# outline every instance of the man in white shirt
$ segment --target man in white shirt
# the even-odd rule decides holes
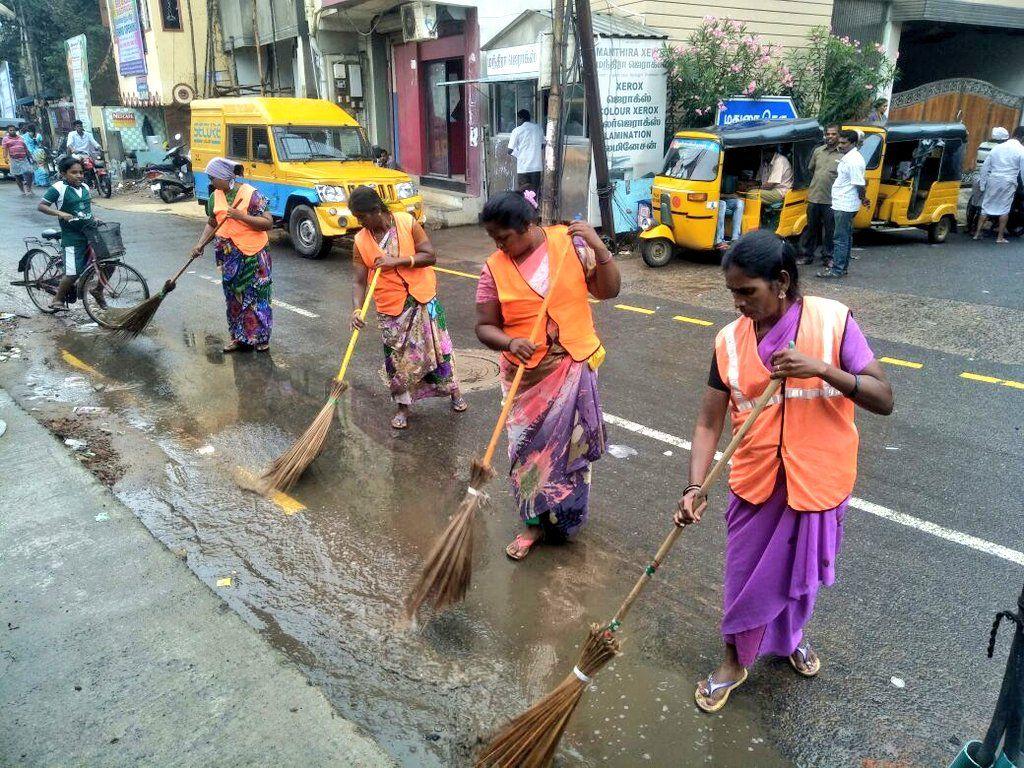
[[[979,187],[982,193],[981,212],[974,238],[980,240],[989,216],[998,219],[996,243],[1007,244],[1006,231],[1009,215],[1018,186],[1018,182],[1024,181],[1024,126],[1018,126],[1009,140],[994,147],[989,153],[983,165],[979,178]]]
[[[538,124],[532,122],[529,110],[522,109],[517,114],[517,126],[510,134],[508,152],[516,159],[516,185],[518,190],[523,191],[530,189],[540,191],[542,164],[543,131]]]
[[[82,121],[77,119],[73,124],[73,129],[68,135],[66,141],[66,151],[68,155],[87,155],[93,157],[98,156],[102,149],[91,133],[85,132]]]
[[[835,224],[834,233],[833,261],[831,267],[817,273],[817,277],[825,279],[843,278],[847,272],[852,244],[853,221],[859,210],[870,204],[866,194],[865,161],[857,148],[859,137],[857,131],[848,129],[840,131],[838,147],[843,156],[837,166],[837,176],[832,188],[832,207]]]
[[[784,201],[786,195],[792,188],[794,180],[794,175],[791,163],[781,151],[780,147],[776,147],[772,157],[761,165],[757,178],[759,185],[759,195],[763,204],[768,205],[780,203]]]

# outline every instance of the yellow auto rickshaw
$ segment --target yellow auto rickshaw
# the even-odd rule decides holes
[[[678,132],[670,144],[661,175],[655,177],[652,187],[653,223],[640,234],[642,258],[651,267],[665,266],[678,248],[705,252],[716,247],[720,211],[725,210],[729,197],[742,201],[742,233],[766,226],[785,238],[799,235],[806,225],[806,199],[810,176],[807,169],[812,152],[823,140],[823,130],[816,120],[808,119],[756,121]],[[792,168],[792,187],[782,199],[766,204],[759,183],[764,175],[762,169],[778,151]],[[730,231],[731,212],[726,212],[725,231]]]
[[[927,231],[929,242],[942,243],[955,228],[964,157],[968,140],[967,128],[961,123],[945,123],[908,122],[883,125],[850,124],[842,127],[860,132],[864,136],[859,150],[865,161],[866,193],[871,204],[860,211],[853,222],[856,229],[868,228],[917,227]]]

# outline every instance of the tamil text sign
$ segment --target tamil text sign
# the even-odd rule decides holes
[[[528,44],[485,51],[485,58],[486,78],[522,76],[524,78],[538,77],[540,70],[540,50],[538,44]]]
[[[87,52],[87,37],[83,34],[65,40],[68,70],[73,102],[77,119],[81,120],[86,131],[92,131],[91,116],[91,99]]]
[[[792,99],[788,97],[770,96],[757,98],[739,97],[723,100],[722,104],[717,113],[716,124],[722,126],[745,122],[794,119],[798,116]]]
[[[135,0],[112,0],[112,25],[118,53],[118,71],[123,76],[146,74],[147,68],[142,33]]]

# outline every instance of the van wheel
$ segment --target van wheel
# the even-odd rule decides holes
[[[293,209],[289,218],[289,232],[293,247],[300,256],[310,259],[318,259],[330,252],[333,242],[332,238],[324,237],[320,229],[316,215],[312,208],[306,205],[298,205]]]
[[[674,252],[674,244],[666,238],[653,238],[655,239],[643,240],[641,247],[641,255],[643,260],[649,267],[656,268],[666,266],[672,259]]]
[[[928,226],[928,242],[934,244],[940,244],[945,242],[954,226],[952,216],[946,216]]]

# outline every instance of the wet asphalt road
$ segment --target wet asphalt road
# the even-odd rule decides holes
[[[610,442],[637,452],[623,459],[608,455],[596,465],[590,527],[570,547],[542,549],[517,566],[500,553],[517,526],[500,473],[490,486],[493,504],[482,519],[473,589],[464,607],[409,630],[396,625],[404,588],[464,486],[470,459],[482,449],[498,411],[498,387],[487,379],[467,394],[472,410],[454,417],[440,400],[416,408],[408,433],[393,434],[375,335],[362,339],[351,372],[352,385],[325,453],[292,493],[302,511],[241,494],[230,479],[237,466],[255,471],[287,446],[317,412],[347,336],[350,267],[341,247],[320,263],[298,259],[284,243],[274,247],[275,298],[297,309],[276,308],[272,355],[223,356],[223,305],[211,254],[182,281],[145,336],[123,347],[74,323],[32,316],[16,332],[32,363],[0,366],[0,380],[18,399],[45,412],[88,402],[108,407],[124,434],[113,439],[125,469],[114,491],[211,586],[230,573],[235,585],[216,591],[290,655],[337,706],[407,765],[463,765],[475,739],[546,691],[571,668],[586,622],[608,619],[668,529],[670,511],[684,482],[689,453],[675,443],[691,434],[717,329],[732,318],[716,267],[681,260],[657,272],[625,257],[623,296],[594,308],[609,357],[600,374]],[[804,682],[780,661],[761,661],[723,714],[703,717],[692,706],[693,683],[717,662],[724,524],[715,514],[685,536],[624,628],[625,655],[599,677],[570,729],[562,759],[564,765],[880,765],[938,765],[951,758],[958,742],[981,734],[997,691],[1002,662],[983,657],[992,613],[1012,605],[1022,583],[1022,450],[1024,358],[1024,245],[973,244],[957,234],[945,246],[928,246],[918,232],[863,236],[846,285],[804,289],[848,301],[878,354],[923,366],[886,366],[897,394],[897,412],[888,419],[859,412],[862,441],[857,498],[913,518],[908,525],[851,508],[835,587],[821,592],[809,635],[824,660],[821,678]],[[110,211],[100,215],[122,223],[131,261],[156,286],[176,270],[201,226],[179,216]],[[488,374],[494,356],[480,349],[472,332],[474,280],[445,272],[438,281],[455,346],[474,354],[466,369]],[[48,223],[4,184],[0,204],[6,236],[0,244],[5,274],[11,274],[24,237]],[[474,274],[490,248],[481,231],[462,230],[435,234],[443,267]],[[103,382],[101,393],[67,386],[68,362],[61,349],[95,369],[86,379]],[[0,308],[28,308],[22,293],[3,287]],[[963,371],[993,377],[1010,385],[962,378]],[[712,322],[707,327],[672,319],[677,315]],[[953,542],[923,529],[941,525]],[[1001,554],[985,551],[988,542],[1010,548]]]

